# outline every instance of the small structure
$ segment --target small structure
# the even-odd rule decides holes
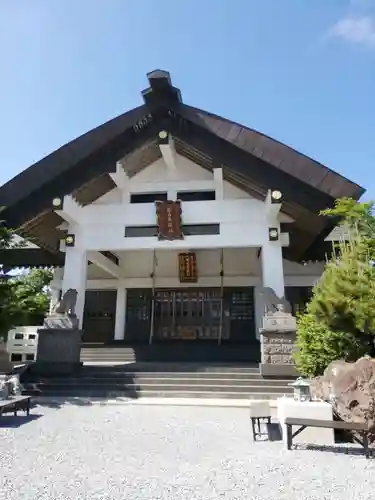
[[[78,294],[77,290],[73,289],[68,289],[64,294],[60,301],[59,300],[53,309],[52,313],[48,314],[45,319],[43,324],[44,328],[51,329],[77,329],[79,326],[79,322],[75,312],[76,303],[77,303]]]
[[[309,402],[303,401],[297,401],[292,398],[284,397],[277,400],[277,418],[281,425],[284,444],[287,449],[287,430],[285,422],[287,418],[302,419],[313,419],[326,422],[333,422],[333,417],[332,406],[328,403],[324,401],[313,401]],[[307,443],[322,446],[330,446],[334,444],[334,432],[333,428],[316,428],[310,427],[304,431],[303,436],[295,436],[294,443]],[[293,426],[293,433],[298,430],[298,426]]]
[[[81,366],[80,360],[80,356],[83,331],[79,329],[79,321],[75,313],[75,308],[78,296],[76,289],[68,289],[56,306],[53,313],[46,316],[43,327],[38,330],[38,342],[36,359],[36,363],[29,368],[33,373],[44,374],[58,374],[62,375],[71,373]]]
[[[262,429],[262,427],[265,427],[271,423],[271,411],[270,406],[268,401],[262,402],[250,402],[250,417],[252,425],[253,440],[256,441],[259,436],[264,436],[268,435],[267,429]]]
[[[295,348],[296,334],[296,318],[289,312],[285,312],[285,304],[281,300],[276,305],[265,303],[266,314],[263,318],[262,327],[260,330],[261,338],[261,361],[260,368],[262,376],[295,376],[297,374],[292,355]]]
[[[294,382],[290,384],[294,389],[294,400],[297,401],[302,402],[311,401],[310,383],[308,380],[301,378],[303,377],[298,377],[298,379]]]
[[[78,295],[77,290],[71,288],[66,291],[61,299],[56,304],[53,309],[53,313],[62,314],[67,314],[71,316],[76,316],[75,312],[75,308],[77,300]]]
[[[0,375],[0,400],[4,400],[12,397],[21,395],[22,391],[22,386],[20,382],[19,374],[13,374],[9,375]]]

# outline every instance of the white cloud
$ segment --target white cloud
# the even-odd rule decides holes
[[[369,47],[375,49],[375,22],[368,16],[358,18],[348,17],[340,20],[329,30],[329,36],[347,41],[352,43]]]

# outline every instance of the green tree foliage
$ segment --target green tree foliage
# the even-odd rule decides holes
[[[308,309],[317,319],[322,321],[331,329],[355,332],[363,332],[367,330],[375,331],[375,268],[371,262],[366,242],[363,238],[357,237],[346,243],[340,243],[340,258],[332,259],[327,265],[321,278],[315,287],[313,297]]]
[[[9,312],[12,306],[12,287],[6,274],[4,274],[1,263],[0,261],[0,337],[4,336],[4,334],[9,328],[10,323]],[[0,220],[0,251],[10,249],[14,244],[14,240],[13,233],[3,225]]]
[[[332,330],[326,326],[324,322],[318,321],[312,313],[308,312],[298,317],[297,351],[294,356],[297,367],[302,374],[309,377],[317,376],[322,374],[329,363],[336,359],[345,359],[348,361],[354,361],[365,354],[367,350],[358,338],[350,333],[344,333],[340,331]]]
[[[49,307],[50,296],[48,290],[48,286],[52,278],[52,271],[48,269],[34,269],[17,276],[11,280],[11,284],[13,292],[13,298],[15,306],[13,314],[13,323],[19,325],[31,325],[40,324],[48,311]]]
[[[52,272],[48,269],[34,269],[14,276],[4,273],[0,261],[0,337],[6,337],[8,330],[15,326],[30,325],[40,324],[49,306],[49,297],[48,286],[52,278]],[[23,245],[14,241],[14,232],[0,224],[0,250],[9,250]]]
[[[321,215],[337,219],[342,225],[347,227],[355,238],[359,236],[364,239],[372,260],[375,258],[375,226],[374,205],[373,201],[359,203],[351,198],[341,198],[336,200],[333,208],[321,211]]]
[[[309,376],[321,374],[330,362],[338,358],[353,361],[365,354],[374,355],[373,335],[375,331],[375,281],[374,252],[375,218],[373,214],[373,203],[359,203],[346,197],[337,201],[333,209],[323,211],[322,216],[339,217],[350,233],[349,241],[340,243],[334,250],[332,258],[327,264],[321,278],[314,287],[312,299],[308,305],[306,313],[298,318],[297,344],[298,348],[295,358],[298,369],[304,374]]]
[[[340,223],[352,228],[358,228],[358,230],[361,234],[370,236],[372,237],[375,233],[374,202],[371,201],[367,202],[358,202],[351,198],[340,198],[336,200],[333,208],[328,209],[321,211],[321,215],[331,217],[335,217],[339,218]]]

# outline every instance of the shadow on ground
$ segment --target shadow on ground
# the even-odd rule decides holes
[[[310,444],[308,445],[300,445],[295,448],[299,450],[314,451],[330,452],[336,454],[344,454],[352,456],[364,456],[364,450],[361,446],[355,447],[353,445],[347,446],[322,446]],[[372,454],[371,458],[375,458],[374,453],[375,450],[372,450]]]
[[[58,396],[55,397],[51,396],[34,396],[32,406],[35,407],[60,409],[68,405],[75,406],[85,407],[92,406],[106,406],[110,402],[127,403],[131,403],[131,398],[123,398],[119,397],[109,398],[82,397]]]
[[[2,415],[0,418],[0,428],[18,428],[22,426],[37,420],[44,416],[41,414],[35,414],[31,415],[20,415],[16,416],[10,415]]]

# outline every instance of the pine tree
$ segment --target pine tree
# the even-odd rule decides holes
[[[375,311],[375,269],[374,264],[375,218],[373,214],[373,203],[358,203],[353,200],[345,198],[337,201],[335,207],[324,212],[324,216],[342,217],[342,221],[349,230],[349,241],[343,241],[334,249],[332,258],[327,264],[321,278],[314,287],[311,302],[307,305],[307,314],[299,318],[297,342],[299,350],[295,357],[297,365],[301,372],[308,375],[319,375],[329,363],[336,359],[344,359],[348,361],[354,361],[364,354],[374,355]]]
[[[308,309],[318,320],[324,322],[331,330],[347,332],[367,341],[368,332],[375,332],[375,269],[370,259],[367,243],[363,237],[359,236],[346,243],[340,243],[340,257],[332,260],[327,266],[313,293],[313,298]]]

